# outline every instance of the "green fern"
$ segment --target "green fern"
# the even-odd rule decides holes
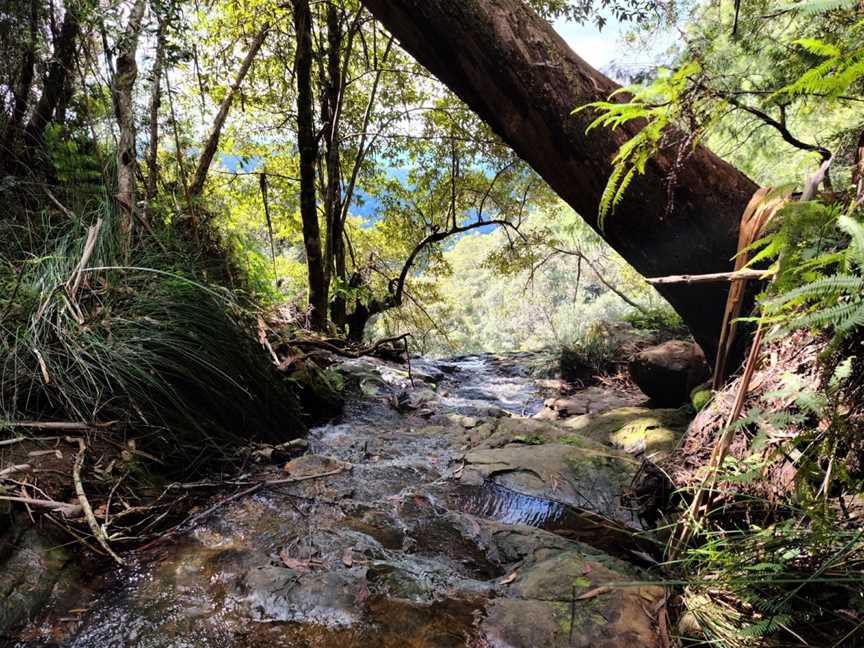
[[[607,216],[612,213],[621,202],[627,189],[637,174],[643,174],[648,161],[664,146],[663,137],[668,126],[679,120],[681,110],[686,103],[681,100],[688,90],[690,79],[701,72],[701,65],[694,61],[686,64],[676,70],[661,70],[654,82],[644,86],[633,86],[619,89],[606,101],[593,102],[577,108],[573,115],[592,108],[601,114],[588,125],[586,132],[601,126],[613,130],[636,120],[643,120],[647,123],[639,132],[620,146],[612,161],[613,168],[599,204],[598,223],[602,231]],[[629,101],[619,103],[611,100],[622,92],[631,94]],[[710,123],[710,118],[705,117],[705,124]],[[693,109],[691,104],[687,110]]]
[[[809,54],[824,59],[793,82],[780,89],[775,95],[822,95],[828,98],[835,98],[848,93],[853,86],[864,77],[864,21],[860,21],[851,29],[843,48],[812,38],[802,38],[792,42]]]
[[[757,256],[761,259],[776,259],[772,267],[775,271],[774,296],[763,296],[762,303],[763,312],[762,321],[766,323],[780,323],[784,329],[831,328],[837,336],[842,336],[859,327],[864,326],[864,225],[848,215],[839,215],[834,221],[833,232],[826,233],[819,225],[820,239],[841,248],[824,252],[818,247],[813,246],[814,235],[812,227],[818,224],[822,216],[833,214],[837,209],[814,203],[794,203],[780,212],[782,223],[777,231],[758,242],[762,249]],[[848,237],[844,242],[836,238],[839,234]]]

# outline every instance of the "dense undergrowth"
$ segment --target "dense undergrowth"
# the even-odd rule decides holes
[[[171,231],[171,226],[154,221],[128,251],[122,248],[112,210],[104,203],[79,217],[29,211],[4,222],[0,288],[0,429],[6,437],[46,424],[71,423],[93,425],[92,429],[122,439],[129,437],[173,468],[189,473],[203,461],[249,439],[285,440],[303,433],[300,408],[290,382],[278,372],[253,335],[254,307],[237,296],[243,292],[223,287],[207,258]]]
[[[769,233],[755,244],[755,262],[770,261],[771,282],[760,297],[760,310],[755,319],[766,332],[756,373],[751,380],[740,377],[730,381],[691,425],[689,447],[669,467],[687,505],[700,490],[707,492],[705,508],[698,514],[681,517],[690,543],[680,552],[670,540],[668,570],[682,577],[683,634],[695,645],[741,648],[752,646],[856,646],[864,643],[864,535],[860,523],[864,470],[864,347],[861,282],[864,271],[864,227],[855,211],[815,202],[791,203],[779,212]],[[704,450],[707,439],[717,443],[729,432],[730,449],[713,473]],[[733,401],[743,393],[744,407],[736,418]],[[694,469],[689,477],[681,465],[689,459]],[[681,523],[672,532],[680,535]]]

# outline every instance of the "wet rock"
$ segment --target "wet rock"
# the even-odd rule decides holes
[[[667,456],[677,445],[685,432],[691,418],[687,409],[652,409],[633,407],[627,407],[596,414],[590,414],[569,419],[562,425],[582,435],[633,455],[644,455],[654,460]]]
[[[493,601],[480,628],[487,645],[497,648],[571,648],[631,648],[656,645],[656,635],[652,626],[654,621],[648,612],[664,595],[664,588],[647,586],[615,588],[616,583],[633,580],[633,573],[592,560],[577,549],[572,549],[521,567],[504,597]]]
[[[12,523],[11,527],[0,536],[0,637],[9,636],[12,629],[24,625],[44,612],[45,608],[53,603],[71,602],[80,593],[77,584],[78,571],[62,544],[53,540],[39,529],[21,521]]]
[[[565,419],[569,417],[604,411],[621,407],[636,406],[645,402],[645,396],[640,391],[634,390],[613,389],[603,386],[592,386],[567,396],[561,396],[549,398],[544,401],[544,409],[534,417],[539,419],[552,420]]]
[[[284,465],[284,472],[291,478],[304,478],[340,470],[346,470],[351,466],[346,462],[331,458],[319,455],[312,454],[302,456],[292,460]]]
[[[480,485],[488,479],[517,492],[555,500],[626,523],[638,524],[631,512],[622,506],[619,496],[629,484],[639,465],[637,461],[625,454],[602,445],[594,441],[575,435],[569,440],[573,445],[554,443],[539,445],[511,445],[494,449],[478,449],[467,453],[461,479],[466,484]]]
[[[559,441],[563,437],[571,433],[563,428],[559,424],[542,420],[513,417],[513,418],[490,419],[484,420],[477,426],[466,431],[466,437],[469,447],[488,449],[500,448],[510,444],[531,445],[540,445]]]
[[[365,582],[361,570],[345,570],[312,571],[305,573],[297,573],[278,566],[267,566],[251,570],[245,574],[241,588],[248,593],[237,601],[249,610],[245,613],[253,620],[271,622],[314,622],[331,627],[351,626],[359,621],[360,611],[355,604]]]
[[[643,392],[657,403],[663,405],[676,405],[687,402],[691,390],[709,377],[710,371],[700,348],[694,343],[677,340],[673,340],[660,345],[646,349],[637,354],[629,364],[630,376]]]

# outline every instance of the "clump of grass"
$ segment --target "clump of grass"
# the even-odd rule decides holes
[[[102,221],[85,267],[81,267],[89,232],[85,224],[47,225],[37,234],[31,229],[19,247],[7,244],[0,272],[0,334],[0,426],[13,430],[23,422],[83,422],[134,438],[171,465],[188,469],[207,457],[248,438],[287,440],[303,433],[298,404],[288,381],[281,376],[247,330],[250,313],[230,291],[207,281],[191,246],[168,237],[159,242],[149,235],[130,251],[122,251],[108,207],[84,220]],[[41,253],[32,254],[34,237],[40,240]]]
[[[703,635],[701,644],[723,648],[747,648],[755,646],[851,646],[860,644],[861,615],[864,610],[864,533],[855,528],[825,527],[815,522],[799,519],[785,521],[762,528],[754,527],[740,531],[716,530],[707,534],[700,545],[689,549],[676,567],[678,572],[687,575],[682,597],[683,606]]]

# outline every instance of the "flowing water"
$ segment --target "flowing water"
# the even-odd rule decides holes
[[[413,383],[401,368],[370,360],[349,361],[342,370],[357,391],[339,420],[310,431],[310,453],[285,467],[290,477],[312,477],[306,481],[275,486],[221,506],[178,539],[126,557],[130,561],[89,596],[83,590],[78,608],[54,611],[44,622],[31,627],[20,647],[59,645],[80,648],[162,648],[282,646],[297,647],[600,646],[649,646],[650,619],[639,621],[639,596],[649,601],[650,590],[577,600],[576,592],[642,576],[619,558],[639,562],[646,554],[644,543],[633,536],[640,523],[617,505],[618,472],[632,469],[627,459],[593,446],[553,445],[550,457],[578,451],[588,464],[567,463],[576,476],[568,481],[563,469],[538,464],[547,446],[528,446],[517,437],[500,440],[504,423],[519,430],[544,404],[535,382],[522,371],[518,354],[502,358],[476,355],[436,362],[414,362]],[[581,497],[601,493],[605,501],[591,507],[567,495],[569,487]],[[525,466],[505,463],[523,455],[536,463]],[[597,473],[584,483],[581,465]],[[282,467],[274,467],[272,477],[286,476]]]

